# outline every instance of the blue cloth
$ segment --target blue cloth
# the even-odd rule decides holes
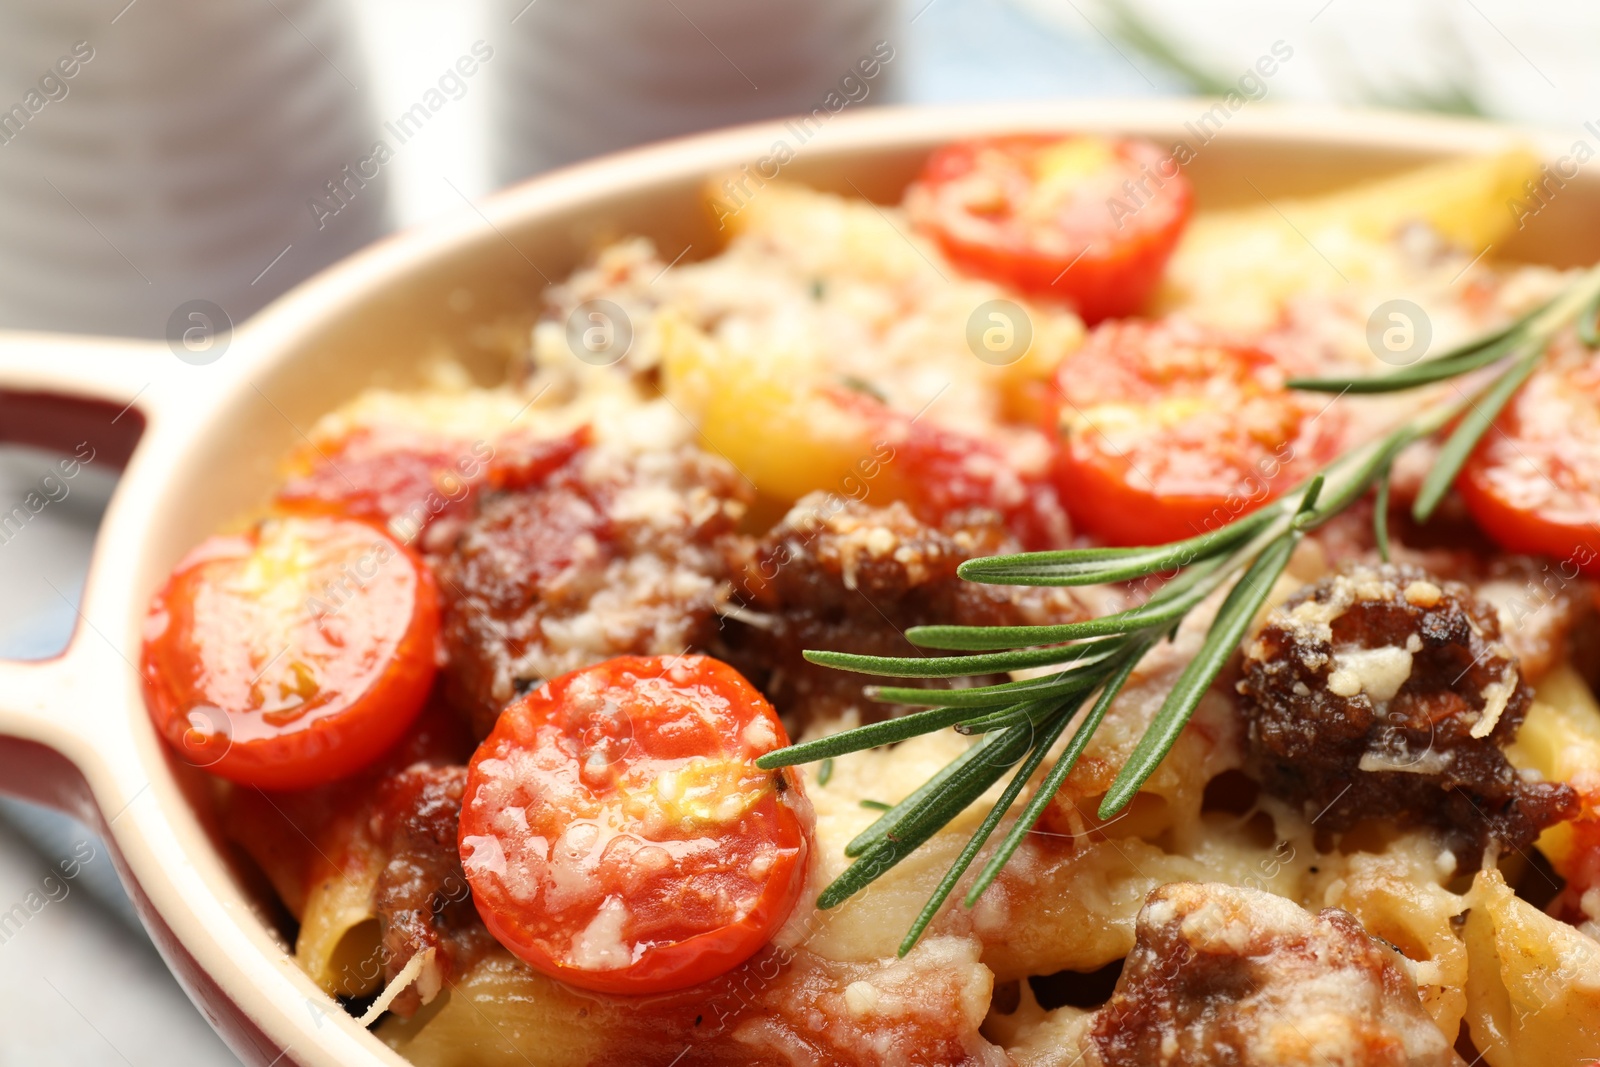
[[[1004,0],[905,0],[909,20],[908,72],[901,92],[907,103],[951,103],[1096,97],[1135,97],[1183,93],[1184,83],[1124,45],[1111,45],[1085,20],[1078,35],[1068,35]]]

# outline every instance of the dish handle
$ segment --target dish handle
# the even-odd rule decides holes
[[[119,339],[0,331],[0,443],[30,445],[72,456],[81,448],[93,448],[94,463],[120,470],[128,464],[145,429],[147,412],[140,399],[177,362],[164,344]],[[88,741],[73,728],[72,709],[91,696],[107,667],[93,642],[80,639],[84,626],[81,620],[67,649],[51,659],[31,661],[0,660],[0,790],[81,815],[90,802],[79,765],[88,751]],[[40,503],[24,498],[0,501],[0,552],[20,533]],[[102,546],[97,536],[88,571],[93,582]]]

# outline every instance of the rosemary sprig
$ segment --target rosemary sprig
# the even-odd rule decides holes
[[[997,684],[939,689],[869,687],[870,698],[927,709],[788,747],[763,756],[758,765],[769,769],[836,757],[950,727],[978,739],[910,795],[891,807],[844,848],[854,862],[818,897],[823,909],[837,905],[887,872],[1009,775],[1008,780],[899,946],[901,955],[910,951],[1085,705],[1090,710],[981,869],[963,901],[970,908],[988,888],[1038,821],[1145,655],[1214,594],[1223,598],[1199,648],[1180,675],[1099,805],[1098,817],[1109,820],[1126,807],[1169,752],[1202,699],[1244,638],[1302,537],[1377,488],[1376,536],[1381,555],[1388,557],[1388,482],[1396,457],[1409,445],[1454,425],[1413,506],[1417,521],[1427,521],[1490,424],[1541,362],[1552,339],[1574,323],[1584,344],[1600,348],[1600,270],[1597,266],[1553,300],[1511,323],[1409,368],[1373,377],[1296,380],[1295,389],[1364,394],[1410,390],[1505,365],[1484,383],[1429,399],[1417,413],[1376,439],[1349,451],[1276,501],[1213,531],[1169,545],[1034,552],[969,560],[958,570],[963,579],[992,584],[1084,587],[1160,574],[1167,581],[1141,605],[1096,619],[1056,625],[995,627],[924,625],[906,633],[917,646],[974,654],[900,658],[827,651],[805,652],[812,663],[872,675],[902,678],[968,677],[1053,667],[1050,673]]]
[[[1439,382],[1492,365],[1527,342],[1533,335],[1540,315],[1551,309],[1549,304],[1545,304],[1499,328],[1473,338],[1445,352],[1382,375],[1304,379],[1292,379],[1287,383],[1291,388],[1308,391],[1365,394],[1387,393]]]

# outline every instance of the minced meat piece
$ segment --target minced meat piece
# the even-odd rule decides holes
[[[1582,669],[1600,657],[1600,620],[1598,616],[1600,585],[1580,573],[1575,562],[1508,553],[1492,542],[1465,517],[1436,516],[1422,527],[1412,522],[1408,507],[1390,512],[1390,553],[1395,562],[1423,568],[1432,578],[1461,582],[1496,610],[1503,641],[1516,655],[1523,680],[1536,687],[1544,676],[1567,661]],[[1308,537],[1328,560],[1378,562],[1371,500],[1365,500],[1338,514]]]
[[[582,451],[540,484],[488,497],[438,570],[443,604],[443,639],[448,658],[443,677],[450,702],[467,716],[477,736],[486,736],[501,709],[518,694],[551,678],[622,654],[674,655],[703,646],[718,633],[717,605],[727,596],[727,541],[751,497],[748,485],[727,462],[690,447],[670,451],[631,453],[598,447]]]
[[[1313,916],[1293,902],[1263,891],[1215,884],[1173,883],[1153,889],[1138,917],[1135,947],[1127,959],[1110,1000],[1094,1013],[1088,1038],[1106,1067],[1461,1067],[1462,1061],[1424,1010],[1414,984],[1396,953],[1367,934],[1351,914],[1331,907]]]
[[[1357,565],[1304,589],[1271,614],[1259,635],[1246,647],[1239,691],[1247,730],[1248,768],[1270,792],[1303,805],[1319,826],[1339,832],[1368,817],[1442,828],[1463,866],[1475,870],[1489,844],[1522,849],[1546,826],[1572,816],[1578,799],[1567,785],[1526,779],[1510,766],[1501,749],[1513,740],[1533,695],[1509,646],[1502,639],[1496,611],[1460,583],[1435,579],[1417,567]]]
[[[378,790],[371,834],[388,859],[378,878],[375,897],[385,982],[393,980],[413,956],[430,948],[436,950],[430,966],[390,1004],[390,1010],[407,1017],[436,994],[443,983],[468,968],[493,942],[476,911],[460,861],[457,839],[462,794],[466,777],[465,766],[433,767],[418,765],[387,779]]]
[[[1068,590],[972,583],[957,578],[956,567],[969,558],[1019,551],[997,514],[984,510],[962,512],[936,527],[920,520],[903,502],[877,506],[819,491],[802,498],[776,527],[746,551],[733,585],[742,627],[727,634],[737,664],[754,678],[781,713],[799,718],[835,714],[852,705],[869,714],[880,707],[862,699],[862,685],[885,680],[817,666],[803,660],[803,650],[817,649],[885,656],[947,655],[915,646],[903,636],[908,628],[922,624],[1023,625],[1072,621],[1086,614]]]

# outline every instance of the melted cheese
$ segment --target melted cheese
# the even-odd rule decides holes
[[[1356,649],[1337,652],[1334,658],[1334,668],[1327,681],[1327,688],[1337,695],[1348,698],[1363,693],[1376,702],[1386,702],[1393,699],[1410,676],[1413,664],[1413,653],[1405,648],[1386,646],[1372,649]]]
[[[587,927],[574,936],[567,960],[571,966],[588,970],[613,970],[628,966],[632,961],[632,953],[622,936],[631,916],[621,896],[613,895],[607,898]]]

